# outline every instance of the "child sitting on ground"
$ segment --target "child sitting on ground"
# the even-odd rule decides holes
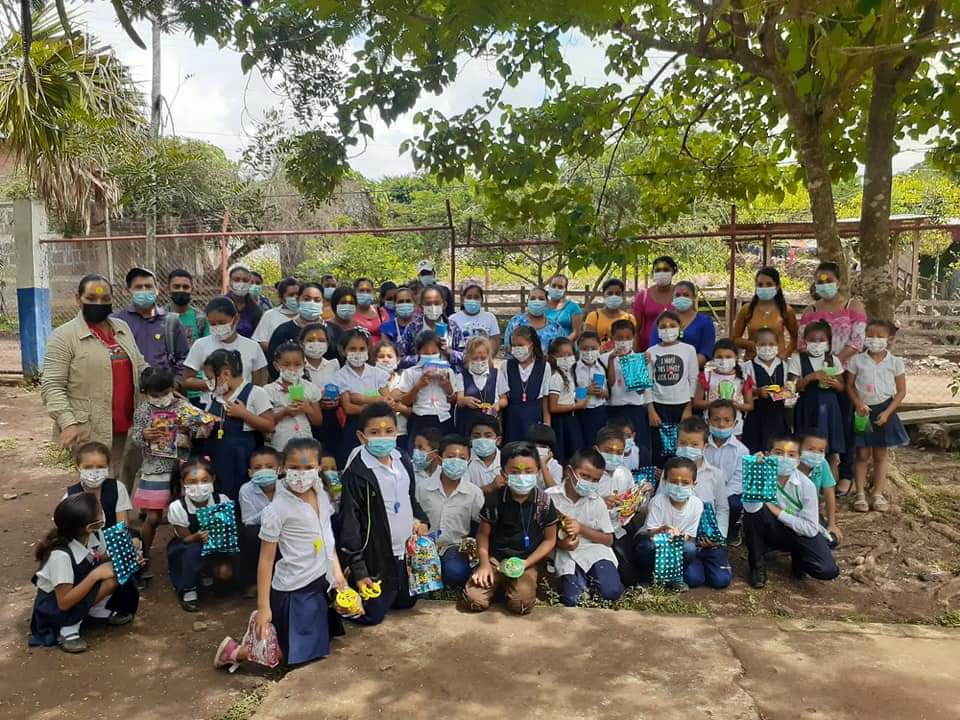
[[[282,464],[282,455],[272,447],[263,447],[256,450],[251,457],[249,474],[250,480],[242,485],[239,492],[239,503],[241,523],[238,529],[240,552],[240,570],[241,580],[246,590],[246,598],[256,598],[256,576],[260,547],[259,535],[262,511],[268,506],[275,496],[279,471]]]
[[[79,482],[68,486],[62,499],[83,492],[93,495],[97,499],[105,529],[119,522],[129,523],[129,513],[132,509],[130,497],[125,486],[116,480],[108,477],[110,470],[110,451],[104,444],[97,442],[88,442],[78,447],[75,453],[75,459]],[[95,534],[91,537],[99,544],[99,534]]]
[[[833,549],[839,545],[843,536],[837,522],[836,481],[826,458],[828,439],[815,433],[808,433],[800,437],[800,471],[808,477],[817,489],[820,506],[820,524],[826,534],[829,546]]]

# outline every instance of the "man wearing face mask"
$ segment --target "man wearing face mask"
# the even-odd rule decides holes
[[[171,271],[167,278],[167,291],[171,301],[168,312],[178,317],[186,335],[188,345],[192,345],[194,341],[209,334],[209,324],[203,311],[191,304],[193,284],[193,275],[185,269],[178,268]]]
[[[177,378],[182,375],[184,361],[189,351],[190,346],[178,316],[157,306],[158,289],[154,272],[134,266],[126,275],[126,282],[132,301],[130,306],[114,314],[115,318],[125,321],[132,331],[138,346],[147,363],[152,367],[169,369]]]
[[[452,316],[455,312],[454,298],[451,290],[447,287],[437,283],[437,279],[435,266],[432,261],[424,259],[419,262],[417,267],[418,281],[423,289],[430,287],[435,288],[440,292],[443,297],[443,305],[444,309],[443,314],[448,317]]]
[[[251,338],[260,344],[265,353],[272,335],[277,328],[295,318],[299,315],[300,309],[299,297],[302,289],[302,283],[291,276],[280,281],[277,285],[280,302],[279,306],[265,311]]]

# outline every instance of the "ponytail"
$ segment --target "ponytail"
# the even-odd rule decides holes
[[[87,526],[99,519],[100,515],[99,501],[91,493],[77,493],[62,500],[56,507],[53,518],[55,526],[37,545],[35,552],[35,558],[42,565],[47,561],[52,551],[57,548],[65,548],[71,541],[79,539]]]

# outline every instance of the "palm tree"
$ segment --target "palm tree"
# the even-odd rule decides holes
[[[142,136],[145,128],[142,97],[135,87],[126,68],[106,46],[99,45],[93,37],[64,31],[56,13],[49,9],[42,9],[32,17],[30,43],[19,29],[11,29],[0,46],[0,140],[39,195],[52,206],[66,225],[74,227],[84,224],[92,200],[115,200],[117,190],[104,176],[110,148]]]

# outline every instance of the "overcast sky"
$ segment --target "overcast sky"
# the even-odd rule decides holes
[[[172,123],[166,124],[165,133],[206,140],[223,148],[231,158],[237,158],[266,110],[283,105],[284,100],[255,70],[246,77],[240,70],[239,54],[211,43],[198,47],[188,36],[166,34],[163,38],[162,92],[172,107]],[[370,179],[413,171],[409,155],[399,155],[399,143],[415,134],[411,113],[390,127],[375,123],[376,138],[364,151],[351,159],[352,166]],[[120,58],[130,66],[134,77],[146,95],[150,91],[151,53],[136,47],[117,24],[110,3],[83,5],[82,22],[102,41],[113,46]],[[487,62],[474,60],[463,68],[456,83],[441,96],[422,98],[417,108],[434,107],[449,116],[477,102],[484,90],[496,81],[495,69]],[[569,38],[563,50],[577,80],[593,83],[603,82],[604,50],[581,38]],[[529,77],[516,88],[508,90],[505,100],[517,104],[540,102],[545,88],[536,77]],[[902,152],[896,159],[896,169],[900,170],[921,161],[922,151]],[[145,23],[138,26],[141,35],[149,44],[150,28]]]

